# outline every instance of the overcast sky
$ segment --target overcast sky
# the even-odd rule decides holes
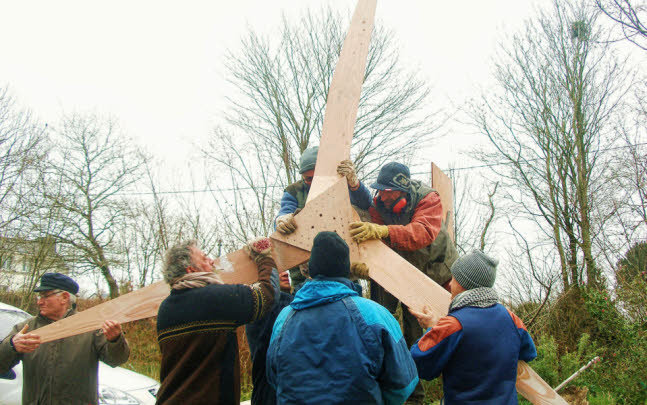
[[[29,108],[46,122],[54,123],[63,112],[88,111],[111,114],[118,119],[126,133],[158,157],[176,162],[186,159],[190,141],[204,137],[214,126],[224,105],[226,89],[221,58],[226,49],[236,49],[240,39],[250,27],[258,32],[270,34],[277,32],[282,12],[292,15],[300,13],[306,8],[330,4],[335,9],[351,12],[356,1],[344,0],[297,1],[293,0],[216,2],[212,1],[24,1],[0,0],[0,86],[8,85],[21,106]],[[451,106],[477,94],[477,85],[485,85],[490,79],[491,59],[497,44],[519,29],[525,19],[530,17],[537,3],[549,4],[549,0],[472,0],[457,2],[408,1],[380,0],[375,17],[393,31],[400,46],[401,56],[406,65],[419,68],[433,88],[434,106]],[[453,134],[453,140],[438,145],[438,153],[431,157],[443,167],[458,158],[457,153],[468,138],[466,134]]]

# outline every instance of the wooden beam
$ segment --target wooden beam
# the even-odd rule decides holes
[[[123,323],[156,316],[160,304],[169,295],[169,286],[164,282],[158,282],[153,284],[103,303],[33,331],[35,334],[39,335],[43,343],[83,333],[100,329],[105,320],[113,320]],[[258,278],[257,266],[249,258],[246,252],[241,249],[215,260],[215,268],[220,270],[221,277],[226,284],[249,284],[255,282]]]
[[[433,161],[431,164],[431,186],[439,193],[443,210],[443,218],[447,219],[446,222],[447,230],[452,241],[455,242],[454,227],[453,187],[452,182],[449,178]]]

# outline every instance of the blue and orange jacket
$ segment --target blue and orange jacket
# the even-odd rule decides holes
[[[303,286],[297,293],[292,303],[280,313],[275,323],[267,356],[267,380],[277,391],[277,403],[306,403],[337,404],[356,403],[387,404],[402,404],[413,391],[418,381],[416,369],[397,322],[385,308],[360,296],[352,288],[349,279],[317,277]]]
[[[516,380],[517,372],[517,364],[519,360],[530,361],[537,356],[536,348],[521,319],[499,303],[486,308],[465,307],[451,312],[440,320],[437,325],[430,329],[411,348],[411,353],[417,367],[420,378],[430,380],[443,374],[444,404],[486,403],[499,404],[517,404]]]

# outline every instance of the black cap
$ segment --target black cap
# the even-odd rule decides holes
[[[40,281],[40,285],[35,288],[34,292],[48,291],[53,290],[61,290],[69,292],[76,295],[79,290],[79,285],[71,278],[67,276],[60,273],[46,273],[42,275]]]
[[[389,162],[381,168],[376,182],[371,185],[372,188],[379,190],[389,190],[387,191],[395,190],[409,192],[410,190],[410,172],[408,167],[403,164],[395,162]]]
[[[350,265],[349,248],[345,241],[335,232],[324,231],[317,234],[314,239],[309,262],[309,273],[312,278],[318,275],[330,277],[349,277],[350,273]]]

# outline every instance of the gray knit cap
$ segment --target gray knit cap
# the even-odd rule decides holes
[[[493,287],[496,276],[496,267],[498,264],[498,260],[490,257],[481,251],[475,250],[470,253],[459,258],[455,261],[450,270],[453,276],[460,285],[467,290],[469,290],[480,287]]]
[[[300,169],[299,173],[301,174],[307,171],[314,169],[316,163],[318,151],[318,146],[317,146],[306,149],[300,157]]]

